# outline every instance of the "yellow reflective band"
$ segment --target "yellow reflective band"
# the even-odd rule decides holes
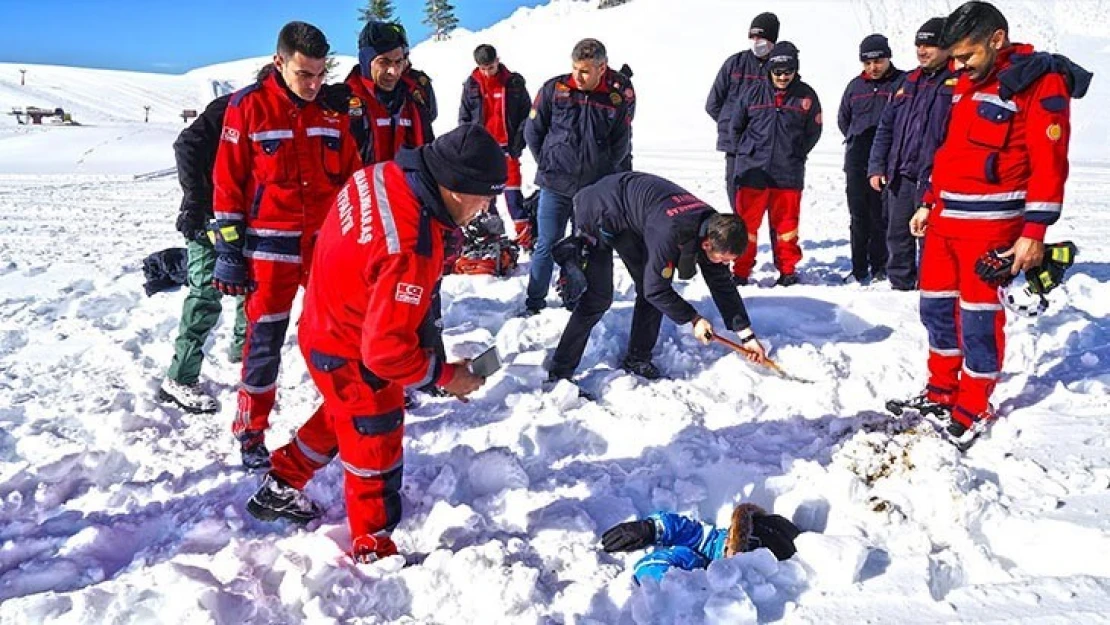
[[[1072,263],[1071,254],[1071,249],[1068,247],[1054,247],[1051,251],[1051,256],[1052,260],[1063,263]]]
[[[796,239],[798,235],[798,230],[793,231],[781,234],[778,237],[780,241],[787,241],[791,240]]]
[[[220,228],[220,234],[223,240],[227,242],[233,242],[239,240],[238,229],[234,226],[224,226]]]
[[[215,245],[216,241],[215,233],[209,229],[206,233],[206,234],[211,244]]]

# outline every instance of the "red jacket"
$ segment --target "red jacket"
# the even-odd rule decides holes
[[[339,189],[360,166],[355,144],[347,129],[347,116],[315,102],[303,102],[290,93],[275,73],[260,83],[244,88],[233,95],[227,109],[213,173],[214,190],[213,207],[218,220],[243,221],[252,228],[311,234],[319,228]]]
[[[433,353],[420,348],[418,329],[430,306],[435,286],[443,271],[443,234],[451,227],[434,182],[424,169],[419,152],[405,150],[396,162],[379,163],[357,171],[340,194],[320,231],[300,321],[299,339],[303,349],[351,360],[358,360],[378,378],[405,386],[444,385],[454,376],[454,365],[439,362]]]
[[[946,138],[935,155],[930,196],[925,201],[938,200],[928,227],[945,236],[963,238],[1016,238],[1020,235],[1042,241],[1047,227],[1059,219],[1068,171],[1068,146],[1070,135],[1070,91],[1062,73],[1048,72],[1024,81],[1025,87],[1006,98],[999,94],[1008,78],[1000,79],[1000,74],[1008,71],[1021,74],[1024,59],[1035,58],[1031,45],[1015,44],[1000,52],[992,72],[981,82],[972,82],[966,74],[961,75],[954,91]]]
[[[426,143],[423,119],[411,82],[404,78],[400,79],[392,94],[398,99],[394,113],[387,109],[376,96],[374,82],[361,76],[360,69],[357,65],[347,77],[345,84],[349,91],[348,113],[351,121],[352,133],[356,138],[364,165],[392,160],[402,148],[414,148]]]

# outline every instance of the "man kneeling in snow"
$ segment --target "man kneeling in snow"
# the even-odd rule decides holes
[[[706,568],[713,561],[765,547],[771,550],[779,560],[787,560],[797,552],[793,541],[801,532],[793,523],[780,515],[768,514],[757,505],[748,503],[735,506],[729,528],[718,528],[680,514],[659,512],[643,520],[621,523],[607,530],[602,537],[603,549],[609,553],[636,550],[655,545],[655,549],[637,562],[633,574],[634,581],[638,584],[645,579],[661,580],[665,573],[672,568],[687,570]]]

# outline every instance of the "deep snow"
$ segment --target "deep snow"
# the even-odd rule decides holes
[[[830,124],[811,162],[803,206],[803,286],[774,289],[768,248],[762,244],[756,285],[741,290],[760,334],[785,369],[818,382],[802,386],[753,369],[723,348],[699,346],[684,329],[665,323],[655,359],[670,379],[647,384],[617,370],[630,320],[632,283],[622,272],[617,278],[617,303],[596,330],[583,363],[583,384],[604,399],[584,402],[568,384],[541,392],[542,361],[557,341],[568,314],[554,308],[535,318],[520,319],[526,272],[507,279],[447,277],[444,292],[448,347],[462,358],[495,341],[510,364],[469,404],[428,399],[408,415],[404,520],[395,537],[404,552],[427,557],[404,569],[398,560],[356,566],[342,556],[348,542],[339,468],[327,467],[307,488],[328,510],[325,521],[306,530],[254,521],[242,508],[258,479],[241,471],[228,429],[239,370],[224,360],[231,326],[219,325],[202,375],[225,407],[219,416],[192,416],[153,401],[170,359],[183,293],[142,295],[141,257],[180,242],[172,226],[180,194],[173,177],[134,181],[131,175],[170,168],[180,108],[201,108],[214,92],[245,83],[264,59],[249,59],[171,76],[32,66],[22,89],[16,64],[0,65],[0,111],[29,104],[67,107],[86,126],[32,128],[0,118],[0,623],[199,622],[615,623],[1106,622],[1110,607],[1110,305],[1107,298],[1110,176],[1107,72],[1110,65],[1110,2],[1001,2],[1016,39],[1064,52],[1097,73],[1092,92],[1074,107],[1073,165],[1064,216],[1048,237],[1078,243],[1079,261],[1041,320],[1009,322],[1010,348],[996,399],[1004,419],[965,456],[927,432],[884,415],[882,399],[916,392],[924,381],[925,340],[914,295],[837,282],[849,266],[839,135]],[[639,98],[635,135],[635,167],[670,177],[718,207],[725,207],[722,159],[713,150],[713,125],[701,109],[710,81],[762,3],[689,0],[678,13],[664,0],[636,0],[615,10],[595,11],[590,3],[561,2],[521,11],[488,30],[414,48],[413,60],[436,79],[441,131],[449,130],[474,45],[491,41],[508,67],[524,73],[532,90],[567,67],[569,47],[582,35],[602,38],[614,64],[631,63]],[[792,518],[804,530],[795,559],[781,563],[758,551],[635,589],[629,573],[637,555],[602,554],[597,537],[611,524],[663,508],[723,521],[738,500],[749,500]],[[776,3],[783,35],[802,49],[802,72],[831,112],[856,68],[855,45],[875,29],[891,36],[899,66],[913,66],[908,43],[918,24],[958,3],[811,2]],[[281,445],[311,412],[317,398],[290,333],[269,444]],[[702,282],[681,287],[700,310],[716,314]],[[152,104],[150,124],[142,123],[143,105]]]

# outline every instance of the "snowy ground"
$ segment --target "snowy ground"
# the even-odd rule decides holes
[[[427,555],[420,565],[401,568],[397,561],[355,566],[342,555],[348,544],[339,467],[323,470],[307,490],[329,510],[323,522],[304,530],[256,522],[242,508],[258,479],[240,470],[229,429],[238,370],[224,359],[231,326],[220,324],[203,375],[225,408],[217,417],[188,415],[152,400],[171,353],[183,293],[142,295],[141,259],[149,252],[181,244],[171,225],[180,195],[174,179],[134,180],[129,175],[168,167],[176,126],[168,118],[146,126],[94,90],[72,96],[89,127],[31,129],[0,125],[0,623],[203,622],[612,623],[1107,622],[1110,606],[1110,266],[1110,165],[1105,157],[1107,87],[1097,79],[1089,101],[1077,104],[1076,152],[1064,218],[1048,238],[1077,242],[1080,258],[1044,318],[1009,323],[1010,349],[996,397],[1004,419],[965,456],[920,428],[894,435],[881,401],[917,391],[923,382],[925,345],[915,297],[878,287],[839,286],[836,278],[848,270],[847,215],[836,132],[831,126],[811,162],[803,209],[803,286],[775,289],[766,245],[761,246],[757,285],[742,290],[758,331],[785,369],[818,382],[806,386],[767,376],[721,348],[699,346],[686,332],[666,323],[655,358],[670,379],[646,384],[617,370],[630,318],[631,280],[617,277],[618,302],[596,330],[583,364],[583,384],[604,399],[585,403],[566,385],[542,393],[540,363],[557,341],[568,313],[555,309],[521,320],[525,268],[508,280],[449,276],[444,287],[448,348],[464,357],[495,341],[510,364],[469,404],[429,399],[408,415],[404,520],[395,537],[404,552]],[[668,176],[723,208],[722,159],[710,149],[713,129],[700,110],[704,89],[732,44],[705,43],[722,31],[720,14],[743,26],[764,6],[721,0],[688,3],[701,30],[681,40],[709,60],[687,89],[674,91],[664,53],[648,34],[663,29],[662,1],[640,0],[604,13],[566,2],[522,12],[487,32],[413,52],[442,85],[442,129],[448,129],[469,50],[488,35],[511,67],[522,67],[533,88],[565,63],[526,49],[596,33],[637,70],[636,167]],[[597,537],[609,525],[663,508],[721,520],[742,499],[791,517],[804,530],[796,558],[779,564],[766,551],[747,554],[635,590],[629,572],[638,554],[614,557],[600,552]],[[828,110],[855,68],[850,50],[865,33],[909,20],[914,28],[929,15],[868,2],[785,4],[783,35],[814,47],[837,10],[859,23],[840,45],[848,60],[803,55]],[[1068,52],[1097,73],[1109,68],[1106,30],[1084,29],[1107,14],[1100,2],[1079,14],[1059,1],[1047,26],[1015,3],[1010,23],[1056,44],[1084,34],[1099,44]],[[310,413],[317,399],[290,334],[269,444],[281,445]],[[247,61],[159,83],[160,77],[120,75],[137,89],[181,94],[169,107],[199,107],[215,76],[237,81]],[[682,291],[702,311],[713,311],[706,288],[696,279]],[[0,106],[15,88],[9,66],[0,66]],[[687,127],[665,122],[670,104],[695,120]],[[68,84],[83,85],[89,70],[56,69]],[[74,144],[96,148],[82,167]]]

